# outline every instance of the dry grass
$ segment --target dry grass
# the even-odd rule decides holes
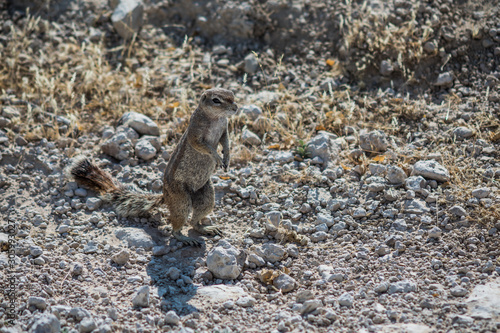
[[[397,71],[401,73],[407,82],[414,79],[414,68],[425,56],[422,45],[427,41],[432,32],[432,28],[422,29],[417,28],[415,20],[418,8],[410,8],[411,17],[408,21],[397,26],[390,23],[386,15],[373,11],[365,1],[359,6],[347,1],[347,15],[340,18],[340,26],[343,33],[344,50],[348,55],[349,61],[346,66],[349,71],[355,73],[358,79],[365,80],[367,76],[372,74],[374,69],[378,69],[382,60],[390,60]]]
[[[194,56],[192,52],[183,48],[165,48],[153,59],[147,59],[149,50],[155,48],[145,42],[123,45],[110,49],[101,42],[78,42],[72,36],[63,42],[57,38],[49,39],[40,46],[31,42],[43,32],[46,36],[57,35],[59,27],[56,23],[42,20],[38,18],[29,18],[24,28],[20,29],[13,25],[7,46],[0,51],[0,77],[1,99],[4,104],[14,104],[23,115],[18,121],[20,134],[31,133],[27,138],[37,139],[41,137],[56,139],[61,135],[57,129],[60,124],[53,122],[54,117],[63,116],[71,120],[71,126],[83,131],[95,131],[100,125],[114,123],[124,112],[135,111],[150,115],[154,120],[165,121],[177,117],[185,117],[193,109],[196,93],[190,89],[183,89],[181,93],[174,96],[166,96],[162,94],[166,88],[174,88],[179,82],[165,80],[165,70],[172,74],[180,71],[169,68],[173,59],[181,62],[181,68],[185,68],[192,63]],[[144,62],[149,65],[136,70],[138,62]],[[51,127],[41,126],[45,122],[53,123]],[[70,128],[66,133],[72,133]]]

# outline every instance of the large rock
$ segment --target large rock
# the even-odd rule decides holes
[[[123,249],[118,252],[114,254],[111,258],[112,261],[119,265],[123,265],[128,261],[130,257],[130,253],[125,249]]]
[[[390,184],[401,184],[406,180],[407,176],[403,169],[398,166],[390,165],[387,168],[387,174],[386,178]]]
[[[427,179],[431,179],[443,182],[450,181],[450,176],[449,171],[435,160],[425,160],[416,162],[413,168],[413,175],[420,175]]]
[[[282,292],[285,293],[289,292],[293,290],[294,290],[297,285],[296,280],[291,277],[288,275],[283,273],[275,279],[273,281],[273,285]]]
[[[307,148],[310,153],[312,158],[319,157],[323,162],[323,166],[326,167],[331,163],[336,161],[343,146],[345,142],[343,139],[339,139],[335,134],[329,133],[325,131],[321,131],[308,142]]]
[[[208,305],[215,305],[223,303],[227,301],[235,301],[240,298],[249,295],[240,287],[229,285],[213,285],[211,286],[203,286],[198,288],[195,295],[192,297],[192,301],[188,302],[192,305],[203,304],[204,307]]]
[[[276,244],[271,243],[267,243],[255,249],[256,253],[265,260],[269,262],[274,263],[281,260],[285,258],[287,252],[283,246]]]
[[[135,155],[140,158],[144,160],[149,160],[155,157],[155,156],[157,152],[156,148],[147,140],[143,140],[141,139],[136,143],[135,148]]]
[[[469,310],[468,314],[472,317],[476,319],[488,320],[500,322],[500,278],[496,278],[495,280],[489,282],[484,285],[479,285],[475,287],[470,295],[466,300]]]
[[[147,135],[158,136],[160,135],[160,131],[158,125],[152,120],[148,117],[140,113],[134,112],[127,112],[120,118],[119,124],[129,127],[133,129],[139,133],[143,135]]]
[[[238,263],[239,251],[226,241],[221,241],[219,246],[214,247],[208,254],[206,260],[209,271],[216,277],[222,279],[236,279],[241,272],[241,268]]]
[[[61,329],[59,320],[55,315],[47,313],[43,313],[39,318],[35,319],[34,323],[31,328],[29,332],[32,333],[56,333],[60,332]]]
[[[131,39],[136,32],[137,34],[143,24],[143,19],[144,7],[142,1],[136,0],[121,0],[111,16],[111,20],[115,29],[122,38],[127,39]]]
[[[121,228],[115,231],[115,236],[119,239],[127,243],[129,247],[141,247],[146,249],[150,249],[156,245],[151,236],[144,231],[144,229],[127,227],[128,228]]]
[[[150,294],[149,286],[143,286],[139,288],[138,288],[132,300],[132,303],[134,307],[147,307],[149,306]]]
[[[377,332],[384,333],[402,333],[400,332],[409,333],[430,333],[436,330],[428,326],[422,324],[418,324],[408,323],[409,324],[401,323],[396,324],[384,325],[380,325],[374,326],[377,328]]]

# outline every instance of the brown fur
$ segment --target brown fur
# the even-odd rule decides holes
[[[100,193],[103,199],[113,204],[118,214],[122,216],[148,216],[156,213],[162,204],[166,204],[170,213],[169,220],[172,226],[174,237],[185,243],[193,245],[199,245],[198,241],[182,235],[180,231],[192,214],[191,223],[197,231],[207,234],[223,234],[216,226],[203,226],[200,222],[213,210],[215,203],[214,189],[210,178],[217,167],[223,167],[227,170],[229,159],[229,142],[227,126],[227,117],[235,114],[238,108],[234,101],[234,96],[232,92],[224,89],[210,89],[203,93],[197,108],[191,117],[189,126],[174,151],[165,170],[163,194],[154,194],[127,188],[123,185],[116,182],[110,174],[101,169],[86,158],[76,160],[69,169],[70,173],[78,183]],[[223,157],[221,158],[217,152],[217,147],[220,143],[222,147]]]

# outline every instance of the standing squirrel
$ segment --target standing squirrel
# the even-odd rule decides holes
[[[154,194],[129,188],[115,180],[109,173],[103,170],[90,160],[84,157],[78,159],[69,167],[68,171],[78,184],[82,185],[100,194],[103,200],[112,204],[119,215],[125,217],[149,216],[158,211],[159,206],[166,204],[170,213],[170,221],[173,231],[173,236],[178,240],[189,245],[199,246],[200,242],[195,239],[182,235],[181,230],[192,212],[191,223],[194,229],[203,234],[214,235],[222,235],[221,230],[216,226],[201,225],[201,220],[211,213],[215,205],[215,194],[213,185],[210,179],[216,168],[223,167],[227,171],[229,160],[228,117],[236,114],[238,107],[234,102],[234,94],[228,90],[217,88],[206,90],[202,95],[198,106],[192,115],[188,127],[174,151],[169,161],[164,174],[163,194]],[[222,159],[217,152],[219,142],[222,146]]]

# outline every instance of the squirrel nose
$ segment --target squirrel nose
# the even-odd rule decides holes
[[[239,109],[237,104],[233,103],[232,106],[234,112],[237,112],[238,110]]]

